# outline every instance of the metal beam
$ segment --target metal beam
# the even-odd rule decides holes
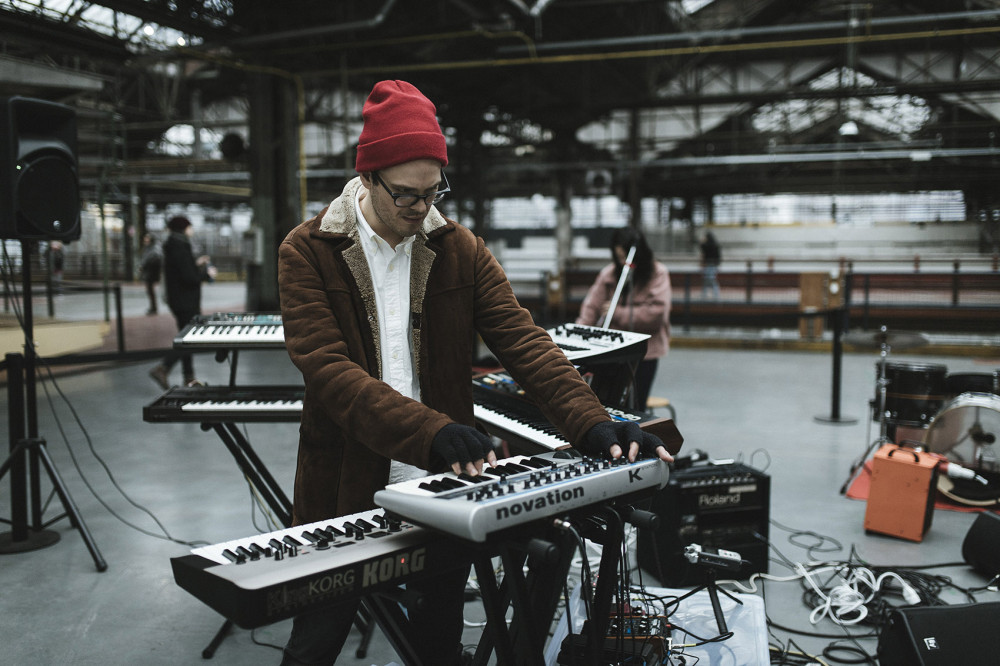
[[[0,55],[0,86],[27,87],[42,89],[68,89],[82,91],[100,92],[107,82],[103,77],[53,65],[44,65],[37,63]]]

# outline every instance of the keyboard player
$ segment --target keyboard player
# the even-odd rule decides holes
[[[448,192],[446,147],[432,102],[406,81],[377,82],[365,104],[354,178],[324,211],[291,231],[279,248],[279,283],[286,348],[306,380],[294,494],[294,522],[307,523],[374,508],[373,494],[389,482],[450,468],[473,475],[497,461],[489,438],[474,427],[471,370],[477,333],[520,385],[530,392],[548,418],[581,450],[613,457],[670,456],[657,438],[628,423],[615,423],[565,355],[518,304],[503,271],[479,237],[441,214],[434,205]],[[409,582],[409,589],[423,594],[423,608],[408,608],[411,645],[423,664],[459,664],[467,562],[455,562],[454,568],[430,578]],[[356,608],[348,603],[295,617],[283,664],[332,663],[340,652]]]

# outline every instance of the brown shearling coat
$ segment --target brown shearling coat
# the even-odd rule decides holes
[[[362,182],[356,177],[327,209],[292,230],[279,247],[278,275],[286,348],[306,380],[294,493],[294,520],[298,525],[374,508],[373,494],[387,483],[391,458],[431,470],[431,439],[446,423],[474,424],[471,371],[477,333],[513,378],[523,386],[570,442],[578,442],[590,427],[611,417],[560,349],[517,302],[505,273],[479,237],[432,208],[414,242],[411,257],[411,302],[415,363],[422,401],[408,399],[381,381],[379,337],[372,280],[356,226],[355,195]]]

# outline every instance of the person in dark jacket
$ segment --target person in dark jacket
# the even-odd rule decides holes
[[[720,288],[718,280],[718,271],[721,261],[721,248],[713,233],[709,231],[705,233],[700,246],[702,271],[703,273],[702,290],[703,299],[710,289],[714,299],[718,300],[720,295]]]
[[[143,235],[140,259],[140,277],[144,284],[149,302],[149,306],[146,315],[158,315],[158,307],[156,287],[161,278],[163,258],[162,250],[155,236],[149,232]]]
[[[174,216],[167,223],[169,235],[162,245],[163,261],[163,273],[166,301],[177,323],[178,331],[184,328],[201,311],[201,283],[215,278],[215,269],[210,263],[208,255],[195,258],[191,240],[193,229],[190,220],[182,216]],[[168,380],[169,372],[179,359],[182,365],[184,386],[200,385],[194,374],[193,361],[190,352],[171,350],[159,365],[150,370],[150,376],[165,390],[171,387]]]
[[[364,105],[355,177],[328,207],[290,232],[279,247],[278,278],[286,347],[305,383],[294,494],[294,524],[324,520],[375,508],[373,494],[390,482],[449,470],[474,475],[497,462],[490,438],[475,427],[472,394],[472,368],[477,334],[513,377],[532,394],[543,413],[583,452],[611,458],[646,456],[672,460],[661,440],[631,423],[613,421],[575,367],[517,301],[502,269],[480,237],[440,213],[434,205],[449,190],[443,168],[448,164],[445,139],[438,124],[434,104],[412,85],[402,81],[377,82]],[[447,666],[460,663],[465,584],[470,564],[456,560],[451,568],[407,584],[408,589],[423,595],[424,607],[407,607],[414,649],[421,663]],[[357,606],[357,599],[296,616],[282,664],[333,664],[349,632]]]

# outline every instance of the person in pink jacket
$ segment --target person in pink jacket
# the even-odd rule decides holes
[[[641,232],[631,227],[621,227],[612,234],[611,245],[613,262],[602,269],[584,299],[576,324],[603,326],[612,300],[621,277],[629,250],[634,246],[636,250],[625,284],[612,317],[610,328],[648,334],[651,336],[644,359],[637,367],[635,378],[635,406],[640,409],[645,408],[660,358],[668,353],[670,334],[671,285],[669,273],[665,265],[656,260],[648,243]]]

